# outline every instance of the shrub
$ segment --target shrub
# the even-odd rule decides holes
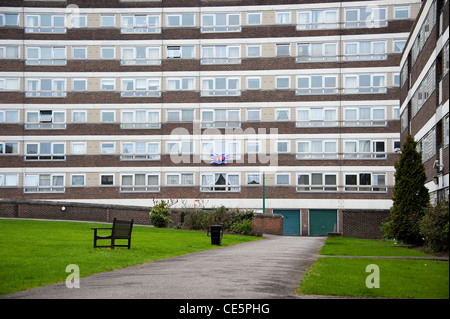
[[[149,215],[152,224],[156,227],[160,228],[161,227],[166,227],[168,223],[172,223],[172,220],[168,217],[171,215],[171,211],[167,208],[167,204],[164,200],[162,202],[152,207],[151,211],[150,212],[150,217]]]
[[[184,222],[183,227],[189,229],[201,230],[205,230],[210,223],[211,219],[211,218],[210,214],[204,211],[200,210],[199,211],[195,211],[187,215]]]
[[[252,220],[247,220],[249,219],[245,220],[232,224],[231,228],[231,232],[232,231],[236,233],[241,233],[245,235],[252,235]]]
[[[440,203],[434,207],[432,207],[425,212],[425,214],[419,222],[420,232],[422,234],[426,244],[433,251],[448,251],[449,247],[449,209],[448,202],[443,202],[445,203]]]

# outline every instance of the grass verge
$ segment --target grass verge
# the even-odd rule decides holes
[[[383,298],[410,298],[433,299],[449,299],[449,262],[430,260],[363,258],[328,257],[324,256],[319,258],[304,277],[297,292],[299,294],[326,295]],[[372,241],[344,238],[329,238],[320,252],[321,255],[373,256],[413,256],[418,257],[427,255],[401,247],[389,247],[392,243],[380,241]],[[372,273],[369,269],[366,273],[366,267],[372,264],[378,265],[379,271],[379,288],[368,288],[365,281]]]
[[[0,295],[7,294],[23,290],[64,281],[69,274],[65,272],[66,266],[70,264],[75,264],[79,266],[81,277],[85,277],[93,274],[172,257],[210,249],[218,248],[218,246],[212,246],[210,238],[204,232],[155,228],[142,226],[133,226],[131,249],[118,248],[114,250],[93,248],[93,231],[89,228],[100,227],[111,227],[111,224],[72,222],[0,219]],[[222,245],[226,246],[261,239],[257,237],[233,235],[224,235]]]

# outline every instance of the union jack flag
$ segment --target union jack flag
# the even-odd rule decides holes
[[[227,154],[211,154],[211,164],[226,164],[228,163],[229,155]]]

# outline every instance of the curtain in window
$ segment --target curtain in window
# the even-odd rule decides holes
[[[179,180],[179,176],[177,175],[167,175],[167,184],[170,185],[178,185],[180,183]]]
[[[159,176],[157,175],[148,175],[147,180],[147,185],[152,186],[158,186],[159,184]]]
[[[132,175],[122,175],[122,186],[132,186],[133,184],[133,179]]]
[[[229,174],[228,177],[228,185],[239,185],[239,175],[233,175]]]
[[[38,175],[25,175],[25,186],[33,187],[37,187],[38,185]]]
[[[345,148],[344,152],[346,153],[345,157],[348,158],[356,158],[357,156],[356,151],[357,153],[357,143],[355,142],[345,142]]]
[[[193,175],[194,174],[181,174],[181,184],[184,185],[192,185],[194,184]]]
[[[345,77],[345,92],[348,93],[356,93],[357,91],[357,77],[355,76],[347,76],[349,77]]]
[[[297,120],[300,121],[308,121],[309,119],[309,114],[308,110],[297,110]]]
[[[159,144],[157,143],[148,143],[148,153],[151,154],[156,154],[160,151],[158,150],[159,148]]]
[[[213,176],[209,174],[205,174],[207,175],[202,175],[202,183],[200,184],[205,185],[213,185]]]
[[[52,181],[52,185],[55,186],[64,186],[64,177],[62,176],[53,176]]]

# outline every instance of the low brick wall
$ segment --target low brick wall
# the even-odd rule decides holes
[[[149,214],[151,208],[134,206],[105,205],[67,202],[58,202],[14,200],[0,200],[0,217],[13,218],[25,218],[65,220],[93,221],[100,222],[111,223],[114,218],[129,220],[133,219],[135,224],[150,225]]]
[[[343,214],[342,223],[343,228],[342,232],[344,237],[362,238],[373,239],[381,239],[383,234],[380,230],[382,223],[390,219],[390,210],[343,210]]]
[[[279,214],[256,214],[253,220],[253,232],[256,234],[264,234],[283,235],[283,216]]]

